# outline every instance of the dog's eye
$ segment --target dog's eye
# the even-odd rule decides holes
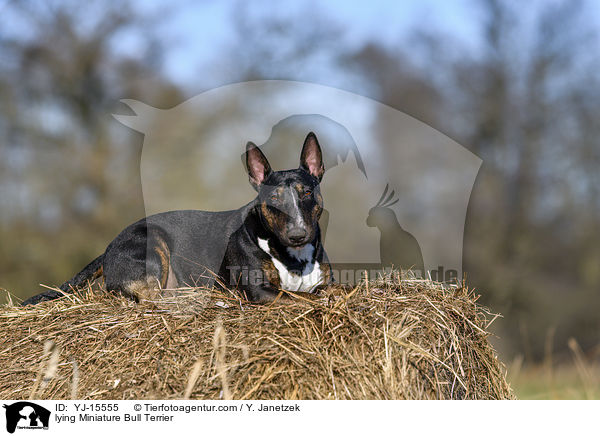
[[[270,197],[271,200],[273,201],[277,201],[279,197],[277,193],[273,193]]]
[[[313,191],[307,190],[303,192],[303,198],[307,198],[311,196],[312,192]]]

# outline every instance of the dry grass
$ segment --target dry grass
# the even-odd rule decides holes
[[[331,287],[320,300],[258,306],[214,290],[183,290],[179,296],[138,304],[122,298],[91,291],[26,308],[8,305],[0,310],[0,398],[21,399],[174,399],[178,398],[233,399],[514,399],[504,370],[488,340],[487,328],[494,317],[476,303],[477,295],[465,288],[421,280],[399,280],[389,277],[361,285],[351,290]]]

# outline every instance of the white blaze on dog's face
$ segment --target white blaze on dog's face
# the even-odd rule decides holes
[[[250,183],[258,192],[262,220],[270,232],[275,235],[282,245],[289,247],[302,247],[315,239],[318,227],[318,222],[323,209],[323,200],[320,193],[319,184],[324,171],[321,149],[314,134],[310,133],[307,137],[302,150],[299,169],[273,172],[264,154],[252,143],[247,144],[246,161]]]

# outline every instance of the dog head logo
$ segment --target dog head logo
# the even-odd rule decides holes
[[[4,405],[6,417],[6,428],[9,433],[14,433],[17,428],[32,429],[47,429],[49,425],[49,421],[51,412],[43,407],[31,402],[21,401],[23,402],[17,402],[10,405]]]
[[[140,168],[146,215],[177,209],[233,210],[246,203],[253,194],[247,187],[247,175],[243,165],[243,145],[250,140],[263,151],[274,169],[297,168],[297,149],[307,131],[315,131],[322,149],[325,172],[320,187],[324,201],[320,223],[324,246],[331,263],[340,265],[340,271],[363,271],[385,265],[415,268],[424,272],[453,271],[453,277],[462,277],[463,234],[469,197],[482,161],[461,145],[417,119],[371,99],[337,89],[309,83],[282,81],[255,81],[228,85],[205,92],[170,109],[157,109],[135,100],[122,100],[134,114],[114,116],[123,124],[144,134]],[[380,205],[375,203],[387,185],[387,191]],[[219,256],[224,249],[215,251],[215,265],[220,265]]]

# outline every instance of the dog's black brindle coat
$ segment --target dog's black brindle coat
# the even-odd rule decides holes
[[[298,273],[297,278],[304,273],[319,277],[319,283],[302,283],[298,288],[286,290],[311,292],[332,282],[331,268],[322,245],[318,222],[323,206],[319,185],[324,172],[322,153],[316,136],[311,131],[304,141],[299,169],[273,172],[263,153],[252,143],[248,143],[246,149],[246,164],[251,185],[258,191],[258,196],[251,202],[237,210],[218,212],[187,210],[165,212],[145,218],[124,229],[108,246],[106,251],[59,288],[68,294],[103,275],[107,290],[120,292],[135,299],[156,295],[160,290],[188,286],[208,286],[218,283],[241,290],[249,300],[263,302],[272,300],[279,294],[290,271]],[[25,300],[24,305],[58,298],[63,295],[56,291],[48,291]]]

